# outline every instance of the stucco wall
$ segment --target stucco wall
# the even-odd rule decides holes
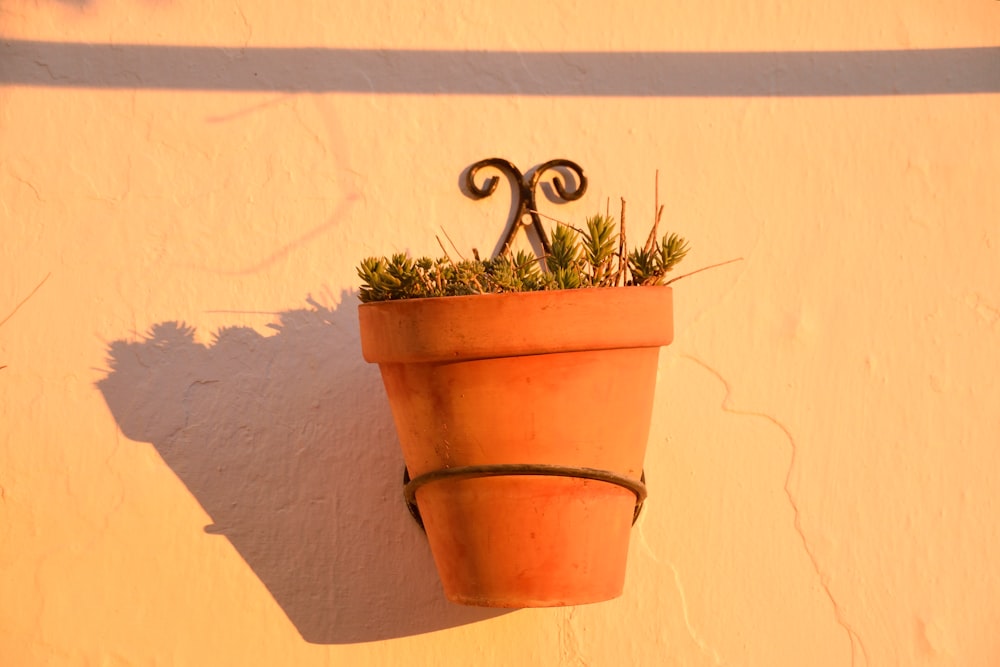
[[[424,3],[216,2],[0,0],[0,599],[0,665],[506,665],[991,666],[1000,664],[999,490],[1000,451],[1000,3],[988,1],[629,3],[453,3],[451,10],[420,9]],[[425,540],[399,501],[401,461],[378,372],[359,357],[354,266],[361,256],[391,252],[434,253],[443,228],[459,248],[493,249],[509,209],[507,194],[476,203],[459,191],[459,176],[476,159],[505,156],[525,169],[557,156],[579,161],[590,179],[589,193],[576,204],[542,203],[550,215],[576,219],[623,195],[635,226],[651,221],[656,169],[668,225],[693,243],[688,268],[741,256],[744,261],[676,283],[676,342],[664,352],[646,471],[652,495],[633,534],[625,594],[615,601],[573,608],[496,613],[444,603]]]

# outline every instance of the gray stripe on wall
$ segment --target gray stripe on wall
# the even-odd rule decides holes
[[[125,44],[111,45],[18,40],[0,41],[0,85],[63,88],[212,91],[410,94],[629,97],[806,97],[984,94],[1000,92],[1000,47],[985,47],[897,50],[746,52],[529,52],[311,48],[235,48]]]

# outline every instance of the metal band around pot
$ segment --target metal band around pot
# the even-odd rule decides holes
[[[416,499],[416,490],[429,483],[449,479],[463,479],[502,476],[555,476],[588,479],[614,484],[627,489],[636,495],[636,502],[632,522],[634,524],[641,512],[647,493],[644,470],[639,481],[605,470],[542,464],[497,464],[493,465],[477,465],[435,470],[411,479],[408,470],[404,466],[404,498],[410,513],[420,527],[424,527]]]

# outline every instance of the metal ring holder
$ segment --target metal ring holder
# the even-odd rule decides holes
[[[473,199],[482,199],[496,192],[499,176],[489,176],[480,188],[474,180],[481,169],[491,167],[505,173],[512,178],[516,186],[513,222],[507,230],[498,251],[498,255],[508,253],[517,231],[521,226],[532,227],[545,254],[550,253],[551,247],[536,206],[535,192],[543,174],[548,170],[562,168],[570,170],[577,178],[577,186],[568,190],[559,176],[553,176],[553,186],[558,196],[565,201],[575,201],[583,196],[587,188],[587,180],[581,167],[574,162],[564,159],[548,160],[525,175],[511,162],[502,158],[488,158],[470,165],[465,177],[465,185]],[[577,478],[613,484],[631,491],[636,497],[632,523],[638,519],[647,495],[644,470],[639,481],[613,472],[597,469],[541,464],[497,464],[467,466],[430,471],[411,480],[408,468],[404,468],[404,498],[409,512],[422,530],[424,526],[416,500],[417,489],[436,481],[504,476],[553,476]]]
[[[411,479],[408,468],[403,467],[404,499],[411,515],[423,530],[424,525],[416,500],[416,491],[427,484],[438,481],[503,476],[551,476],[568,477],[600,481],[623,487],[635,494],[636,500],[632,521],[634,526],[642,510],[647,495],[644,470],[639,481],[616,473],[592,468],[579,468],[542,464],[495,464],[468,466],[435,470]]]

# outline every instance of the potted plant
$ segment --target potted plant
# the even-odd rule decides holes
[[[590,216],[581,228],[556,223],[549,239],[542,235],[543,258],[510,250],[510,236],[493,259],[411,258],[403,254],[362,260],[359,316],[363,358],[379,365],[392,410],[408,474],[407,499],[425,529],[447,599],[460,604],[506,607],[560,606],[595,602],[619,596],[623,589],[630,528],[645,496],[643,469],[660,349],[673,339],[672,291],[667,276],[688,252],[688,243],[676,234],[658,234],[661,208],[644,243],[630,250],[626,244],[623,199],[620,224],[607,214]],[[519,205],[539,224],[533,201],[522,196]],[[493,189],[473,187],[474,166],[467,180],[474,195]],[[528,191],[531,195],[544,165],[535,172]],[[556,188],[567,199],[565,190],[557,179]],[[581,170],[579,193],[586,186]]]

